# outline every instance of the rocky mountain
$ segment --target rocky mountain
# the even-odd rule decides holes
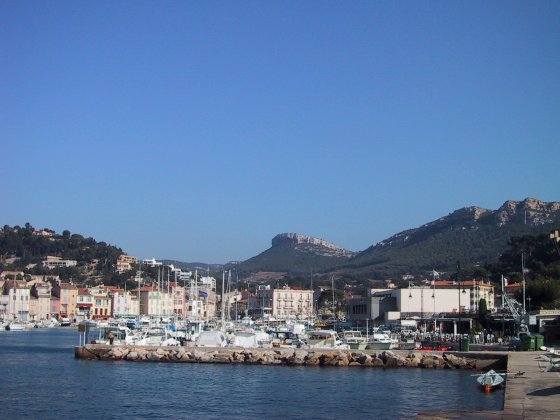
[[[450,214],[416,228],[400,232],[358,253],[351,252],[324,240],[293,233],[284,233],[273,237],[271,248],[248,260],[236,264],[235,269],[246,276],[261,272],[273,277],[273,273],[294,275],[314,273],[333,274],[361,279],[399,279],[403,274],[424,275],[433,269],[442,272],[455,272],[457,260],[461,262],[462,267],[472,267],[496,262],[502,252],[507,248],[510,237],[543,234],[560,227],[560,202],[549,203],[530,198],[520,201],[507,201],[496,211],[473,206],[460,209]]]
[[[343,258],[351,257],[355,254],[354,252],[347,250],[325,240],[299,234],[295,233],[285,233],[275,236],[272,240],[272,247],[280,247],[284,245],[293,246],[295,250],[305,253],[305,252],[321,256],[334,257],[345,257]]]
[[[271,248],[248,260],[236,264],[235,267],[238,272],[246,274],[260,272],[279,272],[291,274],[308,274],[312,271],[324,271],[346,264],[355,253],[342,248],[328,241],[296,233],[282,233],[272,238]]]
[[[457,210],[446,216],[414,229],[406,230],[378,243],[359,253],[345,266],[339,270],[347,274],[360,274],[381,278],[409,273],[418,274],[427,272],[435,268],[439,271],[454,271],[457,261],[461,261],[462,265],[469,266],[495,262],[506,247],[511,237],[531,234],[536,235],[548,232],[560,226],[560,203],[556,202],[547,203],[530,198],[520,201],[506,201],[498,210],[490,210],[477,207],[468,207]]]

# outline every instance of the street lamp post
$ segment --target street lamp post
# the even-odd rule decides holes
[[[460,263],[461,262],[457,261],[457,267],[456,278],[458,286],[458,317],[457,334],[460,334],[461,314],[461,297],[460,276]]]
[[[436,284],[435,283],[435,270],[433,270],[433,294],[432,292],[433,305],[434,311],[433,309],[434,325],[434,334],[438,333],[437,332],[437,321],[436,308],[435,289]]]

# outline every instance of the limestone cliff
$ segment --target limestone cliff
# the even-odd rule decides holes
[[[328,256],[349,257],[353,255],[354,253],[325,240],[303,235],[296,233],[283,233],[275,236],[272,240],[272,247],[288,244],[293,245],[297,250],[307,252]]]

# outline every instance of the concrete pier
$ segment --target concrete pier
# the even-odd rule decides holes
[[[546,372],[549,362],[545,361],[542,356],[546,354],[545,352],[513,352],[508,359],[508,372],[525,372],[520,375],[508,375],[505,396],[504,409],[501,418],[508,419],[560,419],[560,372]]]
[[[560,372],[546,372],[549,363],[542,356],[547,354],[544,352],[508,352],[507,374],[504,402],[503,411],[485,412],[427,412],[419,414],[416,419],[509,419],[513,420],[522,419],[555,420],[560,419]],[[478,386],[473,378],[473,386]]]

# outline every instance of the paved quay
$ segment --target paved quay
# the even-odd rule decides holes
[[[419,414],[415,419],[513,419],[537,419],[541,420],[550,419],[560,420],[560,372],[545,372],[549,364],[543,357],[547,352],[510,352],[508,356],[508,373],[504,401],[504,409],[500,411],[474,412],[427,412]],[[520,375],[515,375],[516,372],[524,372]],[[473,377],[473,387],[476,385]]]

